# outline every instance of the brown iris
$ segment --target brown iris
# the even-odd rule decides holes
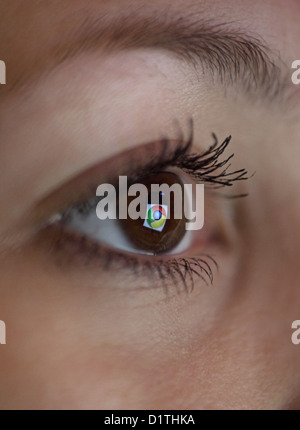
[[[148,209],[145,220],[141,219],[133,220],[128,217],[126,220],[119,220],[119,224],[127,238],[135,248],[146,253],[155,254],[163,253],[171,250],[181,241],[185,233],[185,226],[186,220],[184,216],[184,201],[183,184],[179,177],[175,173],[169,172],[162,172],[140,179],[138,182],[146,186],[148,193]],[[155,223],[155,221],[159,221],[164,214],[164,205],[165,201],[162,193],[155,197],[151,191],[151,184],[156,184],[160,186],[165,184],[171,187],[175,184],[182,197],[181,201],[177,202],[180,206],[182,215],[181,219],[175,219],[174,212],[176,194],[171,191],[169,201],[165,211],[168,213],[167,219],[163,223],[163,227],[157,228],[151,227],[151,223],[147,222],[149,219],[149,209],[152,214],[153,227],[161,223]],[[133,199],[136,197],[128,197],[128,206]]]

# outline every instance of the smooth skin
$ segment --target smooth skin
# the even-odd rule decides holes
[[[177,0],[111,0],[18,1],[12,0],[0,4],[0,57],[7,65],[7,84],[0,87],[0,173],[0,319],[6,323],[7,345],[0,345],[0,409],[287,409],[300,407],[300,346],[291,342],[292,322],[300,318],[300,226],[300,168],[300,86],[291,84],[292,62],[300,57],[300,3],[293,0],[231,0],[225,1]],[[228,154],[235,152],[233,168],[246,168],[252,177],[246,182],[235,185],[237,192],[249,193],[248,197],[229,202],[207,202],[206,230],[199,233],[195,250],[214,254],[219,266],[212,287],[196,278],[193,292],[177,294],[174,288],[167,301],[163,288],[151,288],[155,282],[150,276],[133,276],[125,267],[107,271],[98,263],[80,264],[89,257],[66,257],[67,249],[51,250],[51,236],[38,232],[42,225],[65,205],[65,199],[86,183],[85,174],[92,166],[99,165],[99,176],[104,182],[106,161],[166,134],[176,135],[175,117],[186,132],[188,117],[194,118],[194,145],[200,151],[210,147],[212,131],[222,140],[230,134],[233,138]],[[212,84],[204,72],[199,78],[192,66],[159,49],[142,49],[82,52],[53,68],[53,52],[71,42],[83,17],[103,15],[114,18],[124,13],[160,14],[169,7],[174,14],[225,23],[261,39],[279,62],[291,95],[271,101]],[[223,238],[203,246],[202,236],[207,231],[215,231]],[[65,187],[62,199],[57,191]],[[21,79],[27,86],[18,85]]]

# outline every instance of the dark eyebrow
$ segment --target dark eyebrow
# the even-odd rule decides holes
[[[290,80],[282,70],[284,66],[276,56],[257,36],[250,35],[245,33],[229,23],[215,23],[210,20],[196,19],[192,16],[184,15],[178,17],[175,13],[171,14],[167,12],[148,16],[141,14],[137,10],[124,16],[115,16],[103,15],[99,17],[88,17],[66,38],[67,42],[59,41],[49,55],[53,61],[47,61],[48,69],[64,62],[73,57],[78,56],[88,51],[100,50],[111,53],[115,51],[132,49],[151,48],[162,49],[187,62],[210,77],[213,83],[219,82],[227,87],[238,85],[239,91],[273,101],[277,97],[287,93],[290,88],[288,84]],[[21,78],[14,86],[19,86],[23,83]]]

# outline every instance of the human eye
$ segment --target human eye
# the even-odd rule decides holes
[[[234,183],[247,179],[246,169],[231,169],[230,164],[233,154],[226,155],[231,136],[222,141],[218,140],[216,135],[212,134],[212,141],[207,150],[196,150],[193,140],[193,123],[191,119],[189,136],[186,140],[181,131],[177,139],[166,138],[145,144],[114,157],[101,165],[93,167],[87,174],[88,180],[82,176],[77,183],[88,182],[87,192],[84,187],[80,197],[73,197],[74,202],[52,216],[44,226],[43,230],[51,240],[53,253],[65,264],[78,267],[83,266],[96,270],[117,271],[129,279],[132,274],[139,279],[155,280],[155,285],[170,288],[175,285],[178,290],[192,291],[197,277],[205,284],[213,283],[214,273],[218,266],[214,251],[225,244],[224,223],[220,214],[220,200],[227,195],[219,188],[230,188]],[[196,184],[205,184],[205,219],[203,228],[194,231],[186,228],[188,220],[184,208],[187,207],[189,212],[193,211]],[[96,196],[99,183],[108,182],[115,188],[117,197],[116,217],[101,219],[97,215],[97,208],[103,197]],[[145,217],[120,217],[120,206],[125,204],[127,209],[134,200],[134,195],[128,196],[128,188],[137,184],[144,186],[148,192],[144,208]],[[164,201],[161,191],[153,202],[152,185],[163,185],[182,191],[182,199],[179,204],[182,216],[177,218],[175,211],[177,194],[171,192],[168,204]],[[120,178],[126,177],[127,188],[120,191]],[[190,193],[186,195],[184,191],[186,183],[190,185]],[[71,189],[74,196],[74,186],[71,182],[67,188]],[[196,210],[204,210],[203,203]],[[226,206],[231,204],[229,199]]]

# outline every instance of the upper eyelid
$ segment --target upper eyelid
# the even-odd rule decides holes
[[[186,142],[181,131],[177,139],[172,139],[164,138],[154,143],[161,148],[156,152],[155,156],[145,163],[142,162],[138,156],[135,161],[131,157],[126,160],[131,162],[130,170],[126,171],[126,176],[128,176],[128,184],[135,183],[141,178],[175,165],[176,160],[188,153],[193,143],[193,124],[191,119],[190,122],[191,130],[189,139]],[[86,204],[89,205],[89,200],[95,197],[95,193],[97,188],[100,184],[98,179],[98,182],[92,182],[88,188],[88,194],[84,197],[82,197],[72,205],[73,208],[83,206]],[[118,175],[114,175],[105,179],[102,177],[103,183],[108,181],[118,189]],[[145,150],[144,155],[151,153],[151,144],[148,143],[141,148],[138,148],[142,151]],[[113,157],[113,159],[122,156],[122,154]],[[133,149],[128,152],[133,152]]]
[[[134,182],[140,177],[148,173],[156,168],[162,169],[170,165],[175,158],[189,150],[192,144],[192,122],[190,119],[190,134],[189,139],[185,140],[183,131],[179,125],[177,127],[177,136],[171,138],[165,137],[144,143],[135,147],[115,155],[106,160],[102,161],[78,174],[56,189],[36,203],[33,209],[32,219],[36,224],[43,223],[43,220],[53,216],[59,212],[63,212],[71,206],[75,206],[82,203],[88,199],[95,195],[97,187],[102,183],[108,182],[116,186],[118,182],[118,176],[123,175],[128,176],[130,182]]]
[[[156,173],[168,167],[178,167],[192,175],[198,182],[201,181],[207,184],[211,184],[217,188],[225,186],[230,186],[237,181],[243,181],[248,179],[248,173],[244,168],[227,172],[230,166],[229,161],[233,158],[234,154],[228,156],[221,160],[220,159],[230,142],[231,136],[225,139],[220,145],[216,137],[213,133],[214,143],[208,149],[201,154],[189,154],[193,141],[193,133],[191,132],[189,140],[180,144],[178,141],[177,147],[170,152],[168,158],[166,157],[167,151],[166,152],[167,139],[162,142],[163,147],[161,153],[157,155],[156,161],[153,160],[144,167],[143,171],[128,178],[128,184],[136,182],[140,178]],[[86,199],[80,203],[75,204],[72,208],[87,207],[93,208],[93,204],[90,199]],[[98,184],[92,188],[92,193],[93,201],[97,201],[100,199],[95,197],[94,190],[100,185]],[[233,197],[240,197],[245,196],[248,194],[241,194]],[[114,181],[115,188],[118,190],[118,183]]]
[[[208,149],[198,153],[191,153],[194,138],[193,127],[193,121],[191,117],[188,122],[189,128],[188,134],[184,133],[179,123],[174,120],[177,124],[177,138],[164,137],[159,140],[138,146],[101,163],[80,174],[63,186],[41,201],[37,206],[43,208],[46,215],[44,221],[58,214],[62,214],[71,208],[82,206],[95,196],[97,187],[102,183],[109,182],[117,188],[119,175],[128,175],[128,184],[137,182],[140,178],[171,166],[180,168],[193,176],[198,181],[224,186],[232,185],[234,181],[247,179],[247,173],[245,169],[229,172],[226,167],[233,154],[220,161],[220,157],[224,152],[229,144],[231,136],[220,143],[213,133],[213,143]],[[114,166],[108,169],[107,174],[101,172],[102,163],[106,166]],[[60,208],[56,201],[61,200]],[[122,169],[118,172],[118,163]],[[72,199],[67,193],[69,189]],[[58,198],[61,193],[63,198]],[[54,203],[48,205],[49,201]],[[115,169],[114,174],[110,173]],[[150,160],[145,162],[146,158]]]

